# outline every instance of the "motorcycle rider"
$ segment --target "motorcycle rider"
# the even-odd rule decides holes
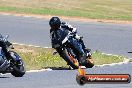
[[[72,24],[71,26],[70,24],[65,22],[61,22],[61,28],[64,28],[70,31],[74,34],[74,38],[76,38],[79,42],[81,45],[83,50],[91,52],[89,51],[91,50],[86,48],[84,43],[82,39],[84,37],[79,36],[77,33],[77,29],[73,27],[72,28]]]
[[[2,49],[5,55],[8,60],[12,58],[12,57],[8,51],[7,52],[5,41],[4,43],[3,37],[0,33],[0,47],[2,47]]]
[[[49,22],[50,28],[51,26],[50,33],[51,40],[52,46],[52,48],[56,49],[56,50],[60,55],[60,56],[64,58],[62,52],[61,48],[62,44],[62,42],[66,36],[67,34],[66,30],[67,31],[70,31],[74,36],[75,37],[70,37],[68,40],[68,42],[66,42],[69,46],[76,50],[80,56],[80,63],[84,63],[85,61],[85,59],[84,59],[86,56],[84,52],[85,52],[86,49],[89,53],[90,51],[91,50],[87,49],[86,48],[81,37],[77,35],[77,31],[76,28],[73,27],[69,24],[65,22],[61,22],[59,18],[57,17],[52,17]],[[79,42],[81,43],[78,43]]]

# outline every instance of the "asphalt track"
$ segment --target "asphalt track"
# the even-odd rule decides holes
[[[122,55],[131,58],[132,56],[132,40],[131,42],[132,34],[132,25],[124,24],[101,23],[99,22],[83,22],[67,20],[69,22],[75,26],[78,30],[79,34],[84,36],[84,41],[87,47],[91,47],[92,51],[98,50],[101,51],[105,53],[109,53],[113,54]],[[36,45],[44,47],[50,47],[50,42],[49,31],[48,20],[46,19],[41,19],[29,17],[24,17],[8,16],[0,15],[0,31],[2,35],[9,34],[10,36],[10,40],[13,42]],[[9,74],[0,76],[0,88],[51,88],[80,88],[80,87],[76,82],[75,77],[78,71],[74,70],[66,70],[61,70],[45,71],[39,72],[27,73],[24,77],[20,78],[16,78],[12,76]],[[101,73],[105,74],[112,73],[118,74],[120,73],[124,74],[124,73],[132,75],[132,69],[131,71],[132,64],[128,62],[128,64],[117,65],[110,67],[112,66],[99,67],[95,67],[91,69],[87,69],[87,73],[93,73],[97,74]],[[130,84],[88,84],[81,87],[85,88],[128,88],[132,87],[132,86],[131,82]]]

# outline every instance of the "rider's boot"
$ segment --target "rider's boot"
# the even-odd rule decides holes
[[[91,51],[91,49],[85,48],[84,50],[86,54],[87,57],[91,57],[92,55],[90,51]]]
[[[87,56],[92,54],[89,52],[92,50],[88,48],[86,48],[86,47],[82,39],[82,38],[79,39],[81,46],[82,44],[82,48],[87,55]]]

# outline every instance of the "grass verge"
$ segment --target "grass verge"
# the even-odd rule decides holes
[[[70,1],[64,0],[33,0],[35,1],[27,0],[0,0],[0,11],[5,12],[14,12],[18,13],[35,14],[50,15],[67,16],[80,17],[96,19],[101,19],[118,20],[132,20],[132,0],[84,0],[80,2],[80,0],[68,0]]]
[[[129,62],[132,62],[132,59],[130,59]]]
[[[108,64],[121,62],[125,59],[124,58],[123,56],[114,55],[110,55],[104,54],[99,51],[95,51],[92,56],[93,56],[95,64],[95,65],[99,65]]]
[[[38,48],[30,46],[26,46],[22,45],[24,46],[18,45],[14,45],[16,53],[17,52],[21,56],[25,63],[27,71],[28,70],[32,70],[50,68],[60,68],[58,67],[64,68],[68,68],[68,67],[65,61],[61,58],[60,58],[58,54],[54,56],[52,54],[54,51],[54,49],[50,48]],[[95,64],[96,65],[108,64],[113,63],[121,62],[123,61],[123,57],[119,56],[113,56],[102,54],[101,52],[97,51],[93,53],[93,56]]]

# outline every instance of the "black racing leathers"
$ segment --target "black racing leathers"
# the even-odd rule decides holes
[[[67,35],[68,35],[69,31],[74,34],[75,33],[76,35],[76,31],[77,32],[75,28],[74,28],[70,25],[69,24],[67,25],[66,23],[62,23],[60,27],[61,28],[55,29],[50,29],[50,34],[52,46],[53,49],[54,47],[61,56],[60,52],[61,53],[62,52],[60,48],[58,48],[62,46],[62,42]],[[73,37],[69,37],[67,44],[68,46],[72,48],[76,51],[78,51],[76,52],[80,55],[80,59],[84,59],[82,58],[86,55],[83,54],[85,54],[83,48],[84,47],[86,46],[83,44],[84,46],[81,45],[77,39]]]
[[[12,58],[9,52],[7,51],[5,42],[1,40],[0,43],[0,47],[2,47],[2,49],[7,59],[8,59]]]
[[[75,27],[74,29],[71,25],[64,22],[62,22],[60,28],[56,29],[50,29],[50,34],[52,47],[55,48],[59,46],[60,45],[61,45],[62,40],[68,35],[69,31],[75,33],[77,32]]]

